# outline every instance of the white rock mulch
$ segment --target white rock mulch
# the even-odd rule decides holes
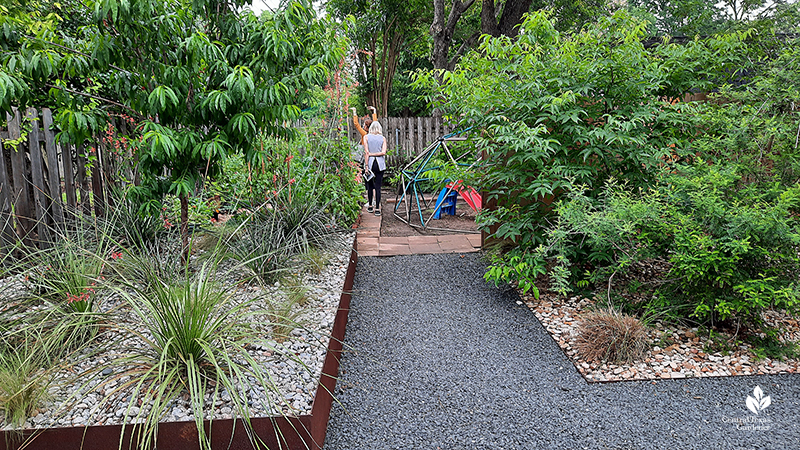
[[[709,341],[708,335],[701,335],[696,327],[681,329],[656,322],[648,331],[652,346],[642,361],[628,365],[618,365],[583,360],[574,348],[576,332],[582,314],[593,309],[595,301],[579,297],[565,297],[543,292],[538,301],[532,296],[520,292],[520,296],[563,350],[586,380],[590,382],[667,379],[765,374],[800,373],[800,360],[790,360],[756,359],[747,344],[743,344],[725,353],[710,351],[714,346]],[[775,311],[769,311],[766,315],[766,322],[773,326],[779,325],[783,331],[781,339],[794,342],[800,341],[800,327],[797,320]],[[664,349],[657,344],[664,343]]]
[[[246,349],[248,353],[263,366],[263,373],[269,377],[272,386],[268,386],[267,392],[252,379],[243,385],[249,386],[246,395],[251,417],[310,414],[347,271],[354,237],[354,231],[334,236],[326,254],[328,261],[319,274],[303,273],[303,286],[309,289],[306,302],[297,320],[302,326],[292,330],[290,338],[281,343],[273,342],[266,333],[264,345]],[[130,389],[124,386],[131,381],[128,377],[115,376],[108,363],[118,355],[111,349],[70,367],[56,375],[50,391],[50,398],[25,424],[25,428],[40,428],[74,426],[120,424],[127,418],[127,422],[137,422],[137,415],[148,412],[149,405],[129,401]],[[216,401],[208,395],[205,407],[205,418],[224,419],[236,416],[236,410],[229,393],[224,390]],[[243,285],[231,285],[235,299],[248,299],[260,294],[265,298],[278,299],[286,295],[277,283],[264,289]],[[161,421],[194,421],[187,394],[171,401],[166,415]],[[127,308],[114,308],[121,300],[112,298],[101,308],[119,316],[113,319],[121,323],[135,321],[135,315]],[[92,374],[87,380],[78,380],[75,375],[81,373]],[[104,332],[113,334],[101,338],[118,339],[113,328]],[[128,337],[126,345],[144,345]],[[4,429],[10,429],[12,425],[0,423]]]

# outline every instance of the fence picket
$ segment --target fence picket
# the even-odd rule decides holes
[[[87,186],[86,171],[85,146],[82,144],[77,147],[77,160],[76,177],[78,193],[80,194],[80,199],[77,203],[86,214],[90,213],[90,204]]]
[[[62,145],[62,164],[64,175],[64,188],[66,196],[66,203],[68,208],[77,208],[77,201],[75,181],[73,173],[72,156],[73,145]]]
[[[11,152],[12,178],[13,185],[12,196],[12,201],[15,205],[16,227],[18,235],[26,244],[30,245],[29,236],[32,226],[30,208],[30,203],[25,174],[27,173],[26,166],[24,145],[20,143]],[[20,113],[18,109],[13,108],[14,116],[7,115],[10,140],[18,140],[21,136],[21,126]]]
[[[39,244],[41,248],[46,248],[50,240],[46,214],[48,201],[47,190],[44,180],[44,167],[40,139],[40,132],[38,111],[34,108],[28,108],[26,111],[26,117],[31,125],[31,129],[28,140],[29,146],[29,155],[31,163],[31,177],[33,185],[34,209]]]
[[[15,240],[14,221],[12,214],[11,182],[8,175],[8,167],[6,163],[6,157],[9,150],[5,149],[5,145],[0,142],[0,203],[0,234],[0,246],[4,256],[12,248]],[[9,138],[6,132],[5,139]]]
[[[49,185],[49,196],[51,200],[51,206],[54,222],[58,224],[63,223],[63,216],[61,187],[58,163],[58,147],[55,143],[55,133],[52,127],[52,114],[50,109],[44,108],[42,112],[43,132],[45,136],[45,149],[47,157],[47,169]]]
[[[419,153],[424,149],[423,136],[422,122],[421,117],[417,117],[415,121],[416,123],[416,137],[415,154]]]
[[[102,178],[103,174],[102,159],[100,144],[99,146],[96,142],[93,147],[89,147],[94,149],[94,153],[96,158],[94,166],[91,171],[91,188],[93,195],[93,203],[95,212],[97,216],[102,215],[104,198]]]

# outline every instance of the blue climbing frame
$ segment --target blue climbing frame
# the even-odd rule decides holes
[[[442,206],[442,202],[436,202],[432,212],[426,221],[422,213],[430,208],[430,204],[423,194],[420,187],[420,182],[435,180],[427,174],[431,171],[436,170],[441,166],[429,166],[432,159],[439,150],[443,150],[454,164],[471,168],[475,164],[458,163],[458,159],[462,159],[463,155],[458,158],[453,157],[447,145],[448,142],[463,141],[467,138],[461,135],[469,131],[472,127],[448,134],[440,137],[429,145],[424,151],[405,166],[400,172],[401,178],[393,213],[399,219],[411,226],[438,230],[459,232],[464,230],[455,230],[433,227],[429,226],[430,220],[438,213]],[[411,222],[411,212],[412,208],[416,209],[415,215],[419,215],[421,226]],[[401,204],[405,206],[405,218],[398,214],[398,210]],[[454,191],[455,186],[449,187],[445,196]]]

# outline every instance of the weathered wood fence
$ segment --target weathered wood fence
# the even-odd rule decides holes
[[[28,108],[24,113],[14,108],[14,115],[7,115],[7,130],[0,130],[0,140],[2,144],[2,155],[0,161],[0,232],[4,253],[12,243],[21,241],[29,245],[36,244],[41,248],[49,245],[55,237],[50,235],[52,230],[64,223],[71,211],[81,210],[88,213],[100,213],[108,200],[108,189],[114,182],[119,163],[116,158],[109,155],[104,144],[99,142],[76,146],[56,144],[51,110]]]
[[[412,159],[423,151],[428,145],[444,135],[452,132],[453,128],[443,122],[441,118],[437,119],[433,117],[390,117],[378,119],[382,126],[388,145],[388,163],[390,167],[395,167]],[[349,138],[354,143],[359,143],[360,135],[353,125],[351,115],[349,121]]]
[[[5,254],[8,247],[19,241],[29,245],[47,246],[55,237],[50,235],[52,230],[66,221],[71,211],[100,214],[109,200],[109,189],[118,182],[125,157],[111,151],[111,146],[100,139],[77,146],[56,143],[52,110],[45,108],[40,110],[29,108],[25,111],[14,109],[14,115],[7,115],[7,129],[0,129],[2,152],[0,159],[0,247],[0,254]],[[438,138],[453,131],[451,127],[432,117],[399,118],[391,117],[380,119],[389,149],[388,164],[394,168],[412,159]],[[358,145],[360,137],[349,116],[346,130],[353,145]],[[124,134],[127,127],[123,121],[118,129]],[[129,170],[124,176],[130,180],[135,175]]]

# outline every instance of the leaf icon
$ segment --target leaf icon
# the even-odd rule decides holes
[[[746,404],[749,410],[756,414],[758,414],[759,409],[759,405],[758,401],[754,398],[750,396],[748,396],[746,402]]]
[[[748,396],[746,402],[746,404],[749,410],[756,414],[759,414],[759,412],[767,407],[771,404],[771,400],[770,396],[764,396],[763,392],[759,386],[755,386],[753,393],[754,397]]]
[[[759,406],[759,410],[762,410],[769,406],[771,404],[771,400],[770,396],[765,396],[761,401]]]
[[[763,393],[760,387],[760,386],[757,385],[754,389],[753,393],[756,400],[760,403],[762,399]]]

